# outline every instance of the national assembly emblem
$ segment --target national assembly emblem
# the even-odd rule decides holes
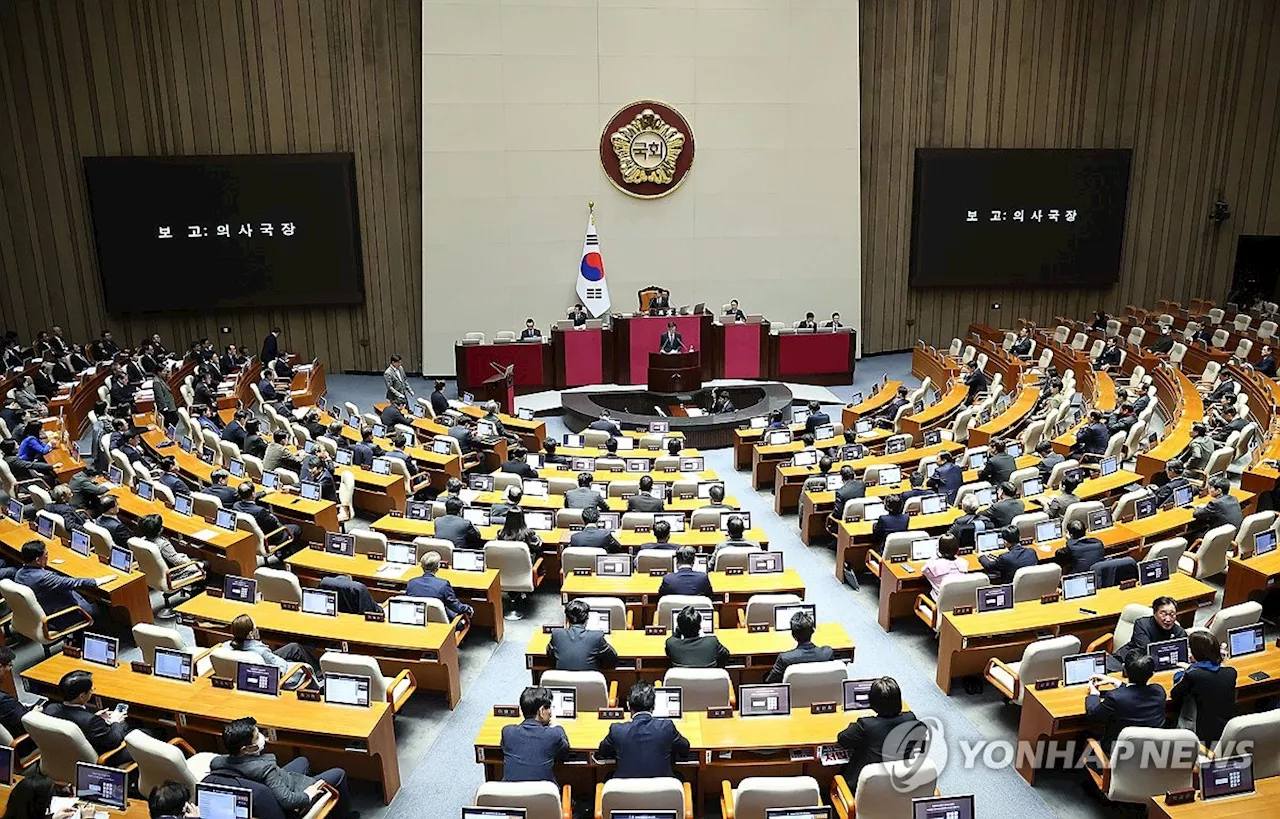
[[[676,110],[660,102],[645,100],[631,103],[616,113],[606,125],[601,138],[600,157],[606,174],[614,186],[626,194],[640,198],[657,198],[673,192],[680,184],[691,168],[694,154],[694,138],[688,124]]]

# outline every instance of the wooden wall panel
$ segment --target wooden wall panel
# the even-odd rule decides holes
[[[974,320],[1007,327],[1022,315],[1046,323],[1056,314],[1083,316],[1093,309],[1153,304],[1157,298],[1225,300],[1240,234],[1280,234],[1280,5],[1270,0],[861,0],[863,219],[863,351],[903,350],[919,339],[945,344]],[[915,147],[1130,147],[1134,155],[1120,283],[1105,290],[911,289],[908,284]],[[1210,205],[1221,194],[1231,206],[1232,218],[1218,227],[1208,220]]]
[[[256,350],[271,325],[280,325],[288,348],[321,358],[331,370],[381,370],[392,352],[403,355],[410,370],[418,369],[421,356],[420,94],[420,0],[12,0],[0,4],[0,167],[0,324],[30,339],[38,329],[59,324],[78,341],[109,326],[120,340],[133,342],[157,330],[173,348],[205,334],[220,344],[233,339]],[[81,166],[82,156],[306,152],[349,151],[355,154],[366,302],[356,307],[278,309],[120,318],[105,315]]]

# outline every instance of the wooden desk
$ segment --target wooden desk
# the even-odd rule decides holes
[[[1124,522],[1125,526],[1139,535],[1146,545],[1157,541],[1182,535],[1194,520],[1193,511],[1204,502],[1186,507],[1176,507],[1160,511],[1151,517]],[[1233,488],[1230,493],[1240,502],[1243,515],[1250,515],[1256,508],[1256,495]]]
[[[167,535],[180,541],[210,562],[210,568],[216,573],[230,573],[251,578],[257,567],[257,547],[255,538],[249,532],[224,530],[197,516],[184,516],[170,509],[159,500],[147,501],[125,488],[117,487],[109,493],[117,498],[121,514],[134,521],[148,514],[160,514]]]
[[[1280,576],[1280,550],[1263,555],[1241,559],[1234,556],[1229,560],[1222,606],[1226,607],[1251,600],[1261,602]]]
[[[790,462],[794,455],[804,449],[803,441],[796,440],[786,444],[770,445],[754,445],[752,453],[752,485],[757,491],[775,485],[775,470],[782,465]],[[819,451],[819,459],[822,455],[822,451],[844,445],[845,439],[841,436],[815,441],[814,447]],[[886,430],[878,430],[877,433],[857,439],[861,443],[868,443],[873,439],[881,440],[889,435]]]
[[[579,597],[619,597],[635,611],[634,626],[639,628],[652,622],[658,605],[658,593],[662,578],[644,574],[636,574],[626,577],[607,577],[571,574],[562,579],[561,596],[564,603]],[[714,595],[711,602],[719,611],[719,625],[726,628],[736,627],[738,623],[737,607],[742,606],[755,594],[795,594],[803,599],[805,595],[805,586],[797,570],[788,569],[781,573],[729,575],[723,572],[708,572]]]
[[[39,541],[45,544],[49,561],[49,569],[74,578],[95,578],[111,576],[111,581],[96,588],[78,590],[85,597],[103,599],[113,611],[121,610],[130,625],[141,623],[154,623],[154,618],[145,576],[137,570],[122,573],[101,562],[92,550],[88,556],[81,556],[57,538],[44,538],[37,532],[3,517],[0,521],[0,547],[6,555],[16,561],[20,559],[21,547],[29,541]]]
[[[101,805],[94,805],[94,814],[101,813],[113,819],[150,819],[149,807],[146,800],[129,798],[127,802],[125,811],[121,811]],[[5,811],[13,788],[12,786],[0,786],[0,812]],[[15,771],[15,784],[22,779],[19,771]],[[196,795],[192,794],[193,803]],[[18,762],[15,758],[15,767]]]
[[[321,580],[329,576],[348,575],[360,582],[365,583],[373,597],[380,602],[397,595],[403,595],[408,581],[423,574],[418,565],[402,567],[379,560],[370,560],[366,555],[344,556],[326,552],[321,549],[308,548],[295,553],[286,561],[305,586],[318,586]],[[495,641],[502,642],[504,625],[502,596],[498,571],[494,569],[477,572],[442,569],[437,572],[437,576],[450,582],[459,598],[476,610],[471,625],[477,625],[493,630]]]
[[[535,497],[525,494],[519,505],[526,510],[558,510],[564,508],[565,494],[550,494],[545,497]],[[709,499],[696,498],[678,498],[665,502],[664,512],[681,512],[688,518],[696,510],[709,505]],[[505,502],[505,492],[481,492],[471,500],[471,506],[491,507],[496,504]],[[621,513],[626,512],[627,500],[623,498],[607,498],[610,511]],[[741,508],[737,498],[733,496],[725,496],[724,504],[735,509]]]
[[[1166,413],[1166,427],[1163,439],[1154,447],[1138,455],[1137,470],[1147,479],[1164,469],[1165,463],[1181,454],[1190,443],[1192,423],[1204,420],[1204,405],[1201,396],[1184,372],[1167,367],[1158,367],[1153,375],[1153,382],[1157,390],[1157,399]]]
[[[1021,425],[1034,408],[1041,392],[1037,386],[1022,386],[1018,389],[1016,399],[1002,412],[986,423],[969,428],[967,446],[972,447],[987,445],[992,439],[1007,435]]]
[[[647,474],[656,482],[673,482],[677,480],[704,481],[714,481],[719,479],[715,470],[706,470],[696,473],[673,471],[653,471],[646,473],[632,473],[623,471],[603,470],[597,469],[591,472],[593,482],[609,484],[614,481],[638,481]],[[558,478],[565,478],[576,481],[578,474],[584,474],[565,465],[542,466],[538,471],[539,477],[543,479]]]
[[[199,594],[176,607],[181,622],[191,627],[200,646],[211,647],[230,639],[229,624],[239,614],[250,614],[265,643],[276,647],[291,642],[375,657],[386,676],[393,676],[406,668],[412,672],[419,688],[444,692],[451,710],[461,697],[457,651],[457,633],[450,624],[430,623],[420,627],[368,621],[361,615],[339,613],[335,617],[285,610],[277,603],[261,601],[253,604]]]
[[[401,785],[391,707],[387,702],[375,702],[367,709],[300,700],[290,691],[276,698],[213,687],[208,677],[201,677],[188,684],[133,672],[129,664],[111,668],[58,654],[21,672],[31,692],[55,696],[59,679],[72,670],[92,671],[95,690],[108,708],[119,702],[130,703],[129,719],[164,726],[187,739],[196,749],[220,752],[221,733],[227,721],[246,716],[255,717],[267,738],[268,750],[285,758],[305,754],[319,771],[332,766],[343,767],[351,777],[379,782],[385,804],[389,804]]]
[[[838,460],[833,462],[831,473],[838,474],[845,465],[851,466],[860,476],[871,465],[899,465],[906,474],[912,472],[921,458],[937,455],[945,451],[956,453],[964,451],[964,445],[947,439],[937,444],[911,448],[895,454],[876,454],[853,460]],[[810,467],[778,466],[775,482],[775,510],[780,513],[797,509],[804,483],[808,478],[820,474],[817,465]],[[873,487],[868,487],[868,493],[872,494]]]
[[[906,415],[901,420],[900,428],[901,432],[910,434],[914,437],[921,437],[925,431],[944,425],[963,405],[969,390],[963,383],[957,382],[948,389],[938,401],[926,407],[921,413]]]
[[[1048,740],[1063,740],[1075,738],[1089,728],[1099,728],[1085,718],[1085,701],[1088,689],[1087,684],[1037,691],[1032,686],[1025,689],[1019,727],[1019,743],[1021,747],[1037,749],[1036,757],[1040,757],[1041,744]],[[1224,664],[1237,669],[1236,698],[1239,713],[1246,713],[1249,705],[1263,698],[1280,693],[1280,651],[1272,642],[1263,653],[1225,660]],[[1038,766],[1032,757],[1024,754],[1017,759],[1017,770],[1027,782],[1034,784]],[[1155,673],[1151,681],[1164,687],[1167,696],[1172,690],[1174,671]],[[1254,681],[1248,675],[1261,671],[1271,676],[1264,681]]]
[[[1095,372],[1090,369],[1086,361],[1082,369],[1088,373],[1087,381],[1080,376],[1082,367],[1077,367],[1077,389],[1085,396],[1091,395],[1083,388],[1089,385],[1093,385],[1090,404],[1092,408],[1106,413],[1116,409],[1116,393],[1114,381],[1108,373],[1099,371]],[[1053,440],[1054,451],[1067,456],[1075,442],[1079,431],[1089,421],[1087,412],[1082,418]]]
[[[403,450],[431,476],[431,485],[438,489],[443,489],[449,477],[461,478],[463,473],[462,456],[453,454],[441,455],[421,446],[408,446]],[[386,507],[388,502],[378,499],[383,490],[384,483],[376,478],[393,477],[403,485],[403,478],[397,475],[387,476],[377,476],[370,470],[353,468],[357,481],[358,508],[366,508],[364,504],[369,504],[373,512]],[[447,435],[448,429],[431,420],[414,417],[411,422],[414,429],[428,437]],[[353,443],[361,440],[360,433],[348,424],[342,424],[342,435],[345,440]],[[374,442],[385,450],[394,449],[390,438],[374,438]],[[327,427],[337,419],[321,410],[319,421]],[[361,486],[366,480],[368,485]]]
[[[1269,777],[1255,780],[1256,791],[1253,795],[1221,799],[1206,803],[1198,795],[1194,802],[1173,806],[1165,805],[1166,799],[1163,795],[1148,800],[1148,819],[1206,819],[1210,817],[1217,819],[1271,819],[1275,816],[1277,800],[1280,800],[1280,777]]]
[[[897,390],[903,385],[903,381],[889,380],[871,395],[866,397],[860,403],[847,405],[842,410],[841,419],[844,429],[853,428],[857,421],[862,418],[880,413],[897,395]]]

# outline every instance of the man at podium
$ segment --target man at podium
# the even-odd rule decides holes
[[[665,354],[674,354],[682,352],[684,348],[682,337],[676,328],[676,322],[670,321],[667,326],[667,330],[661,338],[660,345],[660,351]]]

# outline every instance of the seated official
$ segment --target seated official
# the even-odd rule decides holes
[[[166,566],[171,570],[181,566],[185,567],[170,579],[174,581],[182,580],[200,573],[205,565],[203,561],[193,561],[190,557],[176,549],[165,533],[162,515],[152,513],[141,517],[137,523],[138,536],[156,546]]]
[[[909,404],[909,389],[905,386],[899,386],[894,398],[881,410],[873,414],[878,428],[894,430],[895,419],[899,410]]]
[[[115,495],[107,495],[102,498],[100,503],[101,511],[94,523],[106,530],[110,536],[114,545],[123,548],[128,548],[128,540],[135,535],[132,530],[119,519],[119,504]]]
[[[110,487],[95,480],[101,474],[93,464],[86,464],[84,468],[73,475],[68,485],[71,492],[71,504],[78,509],[84,510],[84,514],[95,514],[100,508],[100,500],[110,492]]]
[[[450,619],[462,617],[467,621],[474,616],[474,607],[460,602],[449,580],[435,576],[441,565],[441,556],[435,551],[424,552],[419,561],[423,574],[408,581],[405,592],[406,596],[436,599],[442,602]],[[460,629],[466,626],[464,622],[459,624]]]
[[[503,782],[530,782],[543,781],[556,783],[555,766],[564,761],[570,750],[569,740],[563,727],[553,724],[551,693],[544,686],[526,687],[520,696],[520,707],[523,718],[522,723],[503,726],[501,733],[501,746],[503,757]]]
[[[665,289],[661,289],[650,299],[649,306],[649,312],[654,315],[661,315],[671,310],[669,291]]]
[[[842,323],[840,313],[838,312],[833,312],[830,319],[822,324],[823,328],[840,329],[844,327]]]
[[[711,408],[711,413],[721,414],[735,412],[737,409],[727,391],[721,388],[716,388],[713,392],[713,398]]]
[[[315,409],[308,410],[301,423],[307,430],[312,440],[327,434],[328,427],[321,420],[321,415],[319,411]]]
[[[1261,347],[1259,360],[1253,363],[1254,369],[1259,373],[1269,378],[1275,378],[1277,371],[1277,362],[1275,358],[1271,347],[1265,344]]]
[[[708,573],[695,569],[697,551],[694,546],[682,545],[675,552],[675,571],[663,576],[658,589],[658,599],[668,595],[704,596],[711,597],[713,593]]]
[[[582,529],[572,533],[569,543],[569,547],[604,548],[608,554],[616,554],[626,551],[612,532],[598,525],[599,517],[599,510],[593,506],[582,509],[582,518],[585,525]]]
[[[1188,539],[1203,537],[1208,531],[1225,524],[1239,529],[1243,518],[1240,502],[1230,493],[1230,482],[1222,475],[1216,475],[1207,480],[1210,500],[1205,504],[1193,510],[1194,523],[1188,527],[1187,535]]]
[[[295,664],[304,664],[314,672],[319,673],[320,669],[319,663],[311,653],[298,642],[287,643],[274,650],[262,641],[256,625],[249,614],[240,614],[232,620],[229,627],[231,638],[226,645],[237,651],[245,651],[256,655],[267,665],[274,667],[284,674]],[[299,678],[282,682],[282,687],[295,688],[301,685],[304,680]]]
[[[434,536],[452,542],[455,549],[475,549],[483,547],[484,539],[472,522],[461,516],[464,505],[460,497],[448,497],[445,503],[446,514],[436,519],[434,523]]]
[[[1018,569],[1038,565],[1038,554],[1034,549],[1025,547],[1020,540],[1019,528],[1010,524],[1000,529],[1000,536],[1008,551],[998,555],[979,555],[979,562],[982,567],[991,577],[994,584],[1008,584],[1013,582],[1013,578]]]
[[[66,484],[59,484],[51,490],[51,503],[47,504],[43,511],[61,516],[67,528],[78,523],[83,524],[87,519],[82,510],[73,504],[74,498],[72,488]]]
[[[542,333],[537,327],[533,318],[526,318],[525,327],[519,336],[521,341],[540,340],[542,337]]]
[[[621,437],[623,433],[620,427],[612,418],[609,410],[602,410],[599,417],[588,424],[588,429],[607,432],[612,437]]]
[[[744,539],[745,525],[741,517],[737,515],[731,515],[726,524],[726,539],[717,545],[709,560],[708,567],[710,571],[715,569],[719,556],[726,548],[745,547],[759,549],[760,545],[756,541]]]
[[[882,498],[885,512],[874,521],[872,528],[872,539],[876,548],[882,548],[889,534],[908,531],[910,518],[904,512],[905,503],[901,494],[894,493]]]
[[[784,422],[782,412],[779,410],[772,410],[768,417],[768,429],[788,429],[787,424]]]
[[[40,480],[47,486],[53,486],[56,482],[56,472],[53,466],[43,461],[35,461],[23,459],[18,456],[18,443],[11,439],[0,440],[0,454],[17,482]]]
[[[652,533],[655,540],[640,547],[637,552],[645,550],[663,550],[674,551],[679,548],[678,544],[670,543],[671,526],[669,522],[665,520],[657,520],[652,527]]]
[[[444,392],[446,384],[443,380],[436,380],[433,384],[433,390],[429,396],[430,405],[435,416],[442,416],[450,410],[450,407],[448,399]]]
[[[1164,470],[1168,480],[1161,486],[1154,488],[1153,494],[1158,506],[1162,506],[1171,500],[1175,491],[1184,486],[1191,486],[1190,482],[1185,476],[1186,467],[1180,459],[1172,459],[1167,462]]]
[[[584,328],[590,317],[584,306],[580,303],[575,303],[572,308],[568,311],[568,318],[572,321],[575,328]]]
[[[435,500],[441,503],[445,503],[448,499],[452,497],[461,499],[461,493],[466,486],[459,477],[450,477],[446,482],[445,490],[438,495]]]
[[[380,414],[379,419],[384,428],[389,432],[394,430],[396,426],[401,425],[408,427],[412,427],[412,419],[405,415],[404,411],[407,407],[407,398],[397,397],[388,402]]]
[[[525,479],[535,480],[539,478],[539,472],[524,460],[528,452],[522,445],[516,445],[509,448],[509,459],[502,463],[500,471],[518,475]]]
[[[301,539],[302,530],[298,524],[282,524],[276,515],[266,507],[258,503],[255,493],[256,487],[251,481],[244,481],[236,490],[236,500],[233,506],[234,510],[248,515],[254,519],[262,533],[273,546],[282,543],[287,539],[293,540],[294,551],[305,546]]]
[[[701,635],[701,619],[698,609],[693,606],[686,606],[676,614],[672,636],[668,637],[664,644],[665,654],[673,667],[702,668],[725,667],[731,656],[729,651],[714,634]]]
[[[216,468],[211,473],[210,478],[211,484],[202,491],[218,498],[225,508],[231,508],[238,499],[237,489],[228,485],[230,474],[226,469]]]
[[[1025,511],[1025,506],[1019,495],[1017,488],[1011,483],[1006,481],[999,484],[996,502],[982,511],[981,515],[986,522],[988,529],[999,529],[1008,526],[1014,518]]]
[[[663,511],[665,507],[662,497],[655,495],[653,489],[654,482],[652,477],[646,474],[639,479],[639,492],[628,499],[626,511],[631,512],[657,513]]]
[[[237,445],[243,452],[246,443],[247,431],[245,425],[250,417],[245,409],[236,409],[233,418],[223,429],[220,436],[221,440],[229,441]]]
[[[548,465],[554,464],[563,465],[571,465],[571,457],[556,454],[558,448],[556,442],[549,438],[543,441],[543,452],[544,462]]]
[[[817,625],[807,611],[797,611],[790,619],[791,635],[796,643],[796,648],[779,654],[772,668],[765,677],[765,683],[775,684],[783,682],[786,669],[794,665],[812,662],[824,662],[834,659],[833,649],[829,646],[817,646],[811,641]]]
[[[1118,340],[1115,336],[1108,338],[1103,350],[1099,355],[1094,364],[1094,369],[1100,371],[1112,371],[1119,367],[1122,357],[1122,351],[1118,345]]]
[[[831,423],[829,415],[822,410],[820,402],[815,400],[808,403],[809,414],[805,422],[804,432],[807,434],[814,434],[817,428]]]
[[[708,503],[698,509],[705,509],[721,511],[732,511],[732,507],[724,503],[725,495],[725,491],[722,484],[715,484],[709,488],[707,497]]]
[[[1043,420],[1048,417],[1050,413],[1058,410],[1067,399],[1063,392],[1064,386],[1061,380],[1057,378],[1050,378],[1046,387],[1038,397],[1030,415],[1030,420]],[[1049,443],[1052,452],[1051,442],[1047,439],[1042,439],[1041,443]],[[1040,452],[1038,443],[1036,451]]]
[[[1127,662],[1135,657],[1147,655],[1149,644],[1168,640],[1185,638],[1187,634],[1177,619],[1178,611],[1176,599],[1168,596],[1159,596],[1152,601],[1153,615],[1138,618],[1134,623],[1132,635],[1128,643],[1116,649],[1113,655],[1107,658],[1107,668],[1112,671],[1118,671],[1126,667]]]
[[[1060,519],[1064,517],[1066,511],[1073,505],[1083,500],[1075,494],[1081,482],[1081,478],[1068,476],[1063,478],[1061,485],[1061,492],[1050,500],[1045,510],[1051,518]]]
[[[154,465],[152,460],[144,453],[141,443],[141,434],[144,430],[137,427],[128,427],[121,436],[121,443],[116,448],[125,455],[130,464],[141,462],[149,467]]]
[[[724,316],[738,323],[745,322],[745,314],[740,308],[739,303],[737,299],[731,299],[730,303],[724,311]]]
[[[1189,634],[1190,664],[1179,664],[1179,669],[1174,676],[1174,685],[1170,693],[1173,717],[1167,727],[1192,727],[1202,744],[1210,748],[1220,739],[1227,722],[1236,715],[1237,669],[1223,664],[1221,644],[1208,631],[1196,630]]]
[[[8,685],[0,685],[0,723],[9,733],[10,737],[17,737],[28,732],[22,722],[22,716],[31,710],[33,706],[24,705],[18,698],[9,692],[9,685],[16,691],[16,679],[12,677],[15,656],[12,648],[6,645],[0,645],[0,682],[9,677]]]
[[[1191,436],[1192,436],[1183,456],[1183,460],[1187,468],[1195,470],[1204,470],[1218,445],[1209,434],[1207,426],[1201,422],[1192,423]]]
[[[192,408],[191,412],[193,419],[202,431],[207,429],[215,434],[220,436],[221,432],[221,428],[216,420],[210,415],[210,411],[207,405],[197,404]],[[115,446],[113,436],[113,449]]]
[[[1118,432],[1122,432],[1128,434],[1138,419],[1133,405],[1125,401],[1107,418],[1107,427],[1109,435],[1113,435]]]
[[[926,748],[928,741],[928,726],[917,719],[912,711],[903,709],[901,690],[896,679],[886,676],[873,681],[868,693],[869,705],[875,716],[862,716],[838,734],[837,743],[849,752],[849,761],[842,772],[848,782],[857,782],[862,769],[868,765],[908,760]]]
[[[294,456],[289,446],[290,434],[283,430],[277,428],[272,434],[272,439],[261,459],[263,472],[273,472],[280,467],[297,472],[301,472],[299,462]]]
[[[980,503],[975,493],[969,493],[962,500],[960,504],[961,515],[954,519],[947,533],[957,539],[958,549],[970,550],[975,548],[976,542],[977,524],[981,523],[985,527],[985,522],[978,513]]]
[[[536,555],[541,551],[543,543],[539,534],[527,525],[525,513],[519,506],[509,508],[503,518],[502,525],[496,539],[498,540],[525,544],[529,550],[531,559],[536,560]]]
[[[803,487],[803,491],[810,492],[818,492],[825,491],[827,483],[827,478],[832,468],[834,463],[831,457],[827,455],[823,455],[819,460],[818,465],[818,473],[806,479]]]
[[[41,421],[29,421],[21,432],[21,439],[18,450],[18,457],[24,460],[42,461],[46,455],[52,451],[53,447],[44,441]]]
[[[1010,476],[1017,468],[1016,460],[1007,453],[1007,443],[1002,439],[995,439],[990,442],[990,454],[978,476],[978,480],[985,481],[994,486],[1009,480]]]
[[[1105,557],[1104,545],[1100,539],[1087,535],[1084,523],[1078,519],[1066,524],[1066,543],[1055,552],[1054,560],[1061,565],[1064,575],[1088,572]]]
[[[1031,351],[1033,341],[1030,327],[1025,326],[1019,330],[1018,337],[1010,348],[1009,352],[1016,357],[1025,357],[1029,355]]]
[[[597,671],[611,669],[617,665],[618,656],[603,632],[586,629],[590,611],[587,601],[574,599],[565,606],[565,627],[555,629],[551,632],[547,651],[557,670],[574,671]]]
[[[964,366],[964,373],[961,380],[968,389],[964,404],[969,407],[976,402],[979,396],[989,388],[989,381],[986,375],[977,365],[976,361],[969,361]]]
[[[937,550],[937,555],[928,561],[921,571],[922,576],[930,583],[931,595],[936,598],[938,591],[946,577],[956,574],[963,574],[969,572],[969,565],[967,561],[958,557],[959,542],[956,536],[949,534],[940,535]]]
[[[523,497],[523,490],[520,484],[510,484],[503,492],[503,500],[490,506],[490,523],[500,525],[505,521],[506,516],[511,510],[519,508]]]
[[[159,475],[155,480],[170,490],[174,496],[189,496],[193,489],[180,474],[176,462],[173,457],[163,457],[159,463]]]
[[[346,575],[332,575],[323,578],[317,586],[322,590],[335,592],[338,612],[361,615],[367,612],[375,612],[382,609],[373,598],[368,588],[365,584]]]
[[[301,816],[325,793],[322,783],[326,783],[336,790],[338,797],[331,815],[334,819],[347,819],[352,816],[346,771],[336,768],[328,769],[313,777],[309,775],[310,763],[306,756],[297,756],[282,767],[278,765],[275,755],[264,753],[266,738],[259,730],[256,719],[252,717],[241,717],[223,727],[222,739],[228,754],[216,756],[210,761],[210,778],[215,779],[226,774],[266,785],[287,816]]]
[[[1168,325],[1158,324],[1159,332],[1148,345],[1148,349],[1154,353],[1168,354],[1172,349],[1175,342]]]
[[[1149,682],[1154,672],[1154,659],[1146,653],[1129,656],[1123,668],[1129,684],[1111,677],[1097,675],[1090,679],[1085,702],[1085,717],[1100,725],[1101,745],[1110,757],[1121,732],[1126,727],[1160,728],[1164,726],[1166,715],[1166,691],[1161,685]],[[1099,686],[1103,683],[1113,683],[1115,687],[1103,693]]]
[[[1047,485],[1055,466],[1064,460],[1064,456],[1056,452],[1051,441],[1043,438],[1035,447],[1035,453],[1040,459],[1036,466],[1042,484]]]
[[[954,454],[948,451],[944,451],[938,454],[938,465],[933,474],[927,481],[927,485],[936,491],[945,495],[948,505],[954,505],[959,489],[964,483],[964,471],[955,462]]]
[[[599,745],[597,756],[604,759],[617,759],[613,777],[618,779],[635,778],[670,777],[674,775],[673,763],[689,754],[690,744],[670,719],[652,717],[656,699],[653,683],[642,681],[633,685],[627,697],[627,705],[632,716],[630,721],[610,722],[608,733]]]
[[[674,354],[683,352],[685,348],[682,336],[678,331],[676,322],[670,321],[667,325],[667,330],[660,338],[659,344],[661,352],[665,354]]]
[[[465,416],[455,416],[446,422],[449,423],[448,436],[458,441],[460,451],[464,455],[472,453],[480,448],[480,443],[472,431],[472,426]]]
[[[910,487],[907,491],[901,493],[905,508],[905,503],[913,498],[920,497],[931,496],[936,494],[934,491],[924,488],[925,477],[925,471],[921,469],[917,469],[910,474],[908,479]]]
[[[63,675],[58,684],[59,702],[51,702],[44,706],[43,712],[48,716],[69,721],[75,723],[98,756],[113,750],[122,744],[125,736],[132,728],[121,713],[110,709],[90,710],[89,703],[94,699],[93,674],[85,670],[73,670]],[[127,750],[112,756],[112,762],[123,763],[129,760]]]
[[[367,469],[371,468],[374,459],[381,456],[382,450],[374,441],[373,431],[371,427],[365,426],[360,430],[361,440],[352,444],[350,448],[352,455],[352,465],[361,468]]]
[[[1077,434],[1076,443],[1082,447],[1086,455],[1095,456],[1092,460],[1097,460],[1097,456],[1101,456],[1106,450],[1109,443],[1110,435],[1102,411],[1095,409],[1090,411],[1087,424]]]
[[[593,507],[603,511],[608,511],[609,507],[604,497],[591,487],[594,479],[593,473],[584,472],[577,475],[577,487],[566,492],[564,508],[569,509],[584,509]]]
[[[182,819],[199,816],[198,808],[192,801],[191,791],[185,784],[168,779],[153,787],[147,797],[149,819]]]
[[[1233,432],[1242,432],[1247,425],[1246,419],[1240,416],[1237,407],[1233,404],[1223,408],[1221,412],[1222,422],[1211,432],[1211,437],[1220,444],[1224,444]]]
[[[805,313],[805,319],[795,324],[797,329],[817,329],[817,324],[815,318],[815,314],[811,311]]]

